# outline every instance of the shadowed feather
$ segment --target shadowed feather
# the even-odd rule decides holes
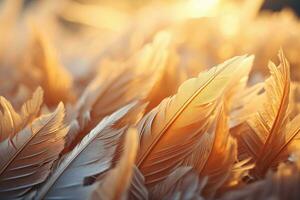
[[[64,105],[61,103],[54,112],[47,115],[43,115],[35,120],[33,123],[22,130],[13,137],[7,139],[0,144],[0,191],[1,198],[8,199],[17,199],[22,197],[35,186],[44,182],[51,171],[50,170],[54,161],[58,158],[59,154],[64,146],[64,137],[68,130],[68,129],[63,122],[64,118]]]
[[[137,103],[136,102],[128,105],[120,109],[111,115],[105,118],[88,134],[82,140],[74,149],[63,158],[51,176],[47,181],[39,190],[35,199],[51,199],[55,198],[64,199],[87,199],[91,194],[97,184],[89,186],[84,186],[84,179],[105,172],[111,168],[112,162],[116,149],[120,142],[123,135],[127,128],[126,126],[116,130],[113,125],[126,116],[127,113],[134,109]]]
[[[151,188],[151,199],[160,199],[158,198],[167,199],[175,199],[182,200],[189,199],[193,200],[200,199],[198,200],[203,199],[200,195],[202,190],[206,184],[207,180],[206,178],[202,181],[200,181],[197,172],[193,171],[192,167],[181,167],[179,168],[178,168],[165,179],[165,180]]]
[[[295,160],[290,163],[281,163],[278,168],[277,172],[269,171],[265,179],[256,182],[246,186],[241,189],[230,192],[223,196],[220,200],[245,200],[243,199],[252,200],[267,200],[265,199],[271,200],[275,199],[290,200],[298,200],[300,195],[299,191],[300,181],[300,164],[299,155],[297,155]]]
[[[90,199],[93,200],[115,200],[126,199],[127,195],[127,191],[130,185],[132,177],[134,164],[138,146],[138,137],[136,129],[131,128],[127,131],[125,141],[124,147],[124,151],[120,160],[116,167],[107,173],[104,178],[100,180],[99,186],[94,191]]]

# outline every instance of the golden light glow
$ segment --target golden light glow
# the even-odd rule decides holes
[[[189,17],[193,18],[197,18],[207,16],[212,16],[215,12],[217,8],[218,4],[220,0],[187,0],[185,6],[182,7],[183,11],[187,13],[185,14]]]
[[[300,45],[300,18],[290,9],[284,8],[279,11],[263,10],[264,0],[30,0],[0,0],[0,199],[77,199],[81,200],[116,199],[213,199],[228,200],[245,199],[263,200],[268,199],[300,199]]]

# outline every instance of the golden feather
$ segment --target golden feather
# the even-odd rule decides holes
[[[32,121],[33,121],[38,114],[39,114],[43,100],[43,91],[39,86],[33,94],[31,99],[30,99],[22,105],[20,114],[16,112],[10,102],[5,99],[4,97],[0,97],[0,104],[3,110],[3,112],[0,111],[0,142],[4,140],[9,137],[13,137],[16,133],[26,126]]]
[[[280,65],[277,67],[272,63],[268,64],[272,75],[265,81],[264,88],[265,92],[257,97],[252,103],[256,104],[258,106],[258,110],[256,114],[252,115],[248,118],[246,123],[241,124],[238,128],[239,135],[237,134],[239,145],[240,156],[244,157],[245,155],[252,158],[253,162],[256,164],[252,174],[257,177],[263,177],[268,170],[269,169],[277,166],[279,162],[288,158],[290,144],[297,139],[299,132],[299,117],[296,116],[291,122],[289,118],[290,112],[288,108],[290,95],[290,74],[289,65],[282,51],[279,52]],[[257,101],[262,102],[258,105]]]
[[[138,126],[141,139],[140,149],[137,160],[137,165],[145,177],[146,185],[152,185],[162,180],[179,165],[192,165],[201,171],[208,157],[214,139],[213,135],[207,133],[208,129],[212,126],[214,117],[216,116],[216,110],[226,91],[233,85],[238,84],[241,78],[248,75],[252,64],[252,57],[236,57],[220,65],[213,68],[206,72],[200,73],[198,77],[188,80],[181,85],[176,95],[172,97],[164,99],[159,106],[155,108],[144,117],[140,122]]]

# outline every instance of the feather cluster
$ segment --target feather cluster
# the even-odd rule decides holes
[[[266,199],[298,200],[300,196],[300,72],[300,60],[298,56],[300,49],[300,23],[291,11],[285,10],[278,13],[259,12],[263,0],[227,1],[220,0],[208,5],[207,1],[176,1],[139,4],[126,1],[112,3],[100,1],[98,5],[69,0],[56,1],[50,0],[37,1],[5,0],[0,5],[0,199],[29,199],[33,200],[52,199],[130,200],[173,199],[183,200],[206,199],[226,200],[251,199],[255,200]],[[200,11],[196,9],[199,3],[205,9]]]

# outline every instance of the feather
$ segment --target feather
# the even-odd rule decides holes
[[[147,104],[142,102],[137,101],[133,101],[129,104],[135,105],[129,110],[131,111],[126,113],[126,115],[119,120],[114,124],[114,128],[121,128],[125,126],[135,125],[137,121],[143,116],[144,110]],[[65,152],[67,152],[74,148],[75,145],[76,147],[77,142],[82,140],[80,138],[84,136],[86,131],[87,131],[92,127],[87,127],[82,130],[81,128],[82,128],[77,120],[71,119],[70,122],[70,130],[67,135],[66,140],[66,144]],[[75,113],[76,116],[76,111],[74,112],[72,110],[72,108],[70,108],[71,110],[70,115],[74,114]],[[94,123],[96,121],[94,121],[90,123]],[[69,117],[72,118],[72,116]]]
[[[3,110],[3,112],[0,111],[0,112],[1,136],[0,141],[2,141],[9,137],[14,135],[21,127],[23,123],[22,122],[21,116],[16,112],[12,106],[9,101],[8,101],[3,97],[1,95],[0,99],[0,103]]]
[[[145,100],[153,86],[157,81],[158,77],[161,75],[166,57],[166,51],[165,49],[170,36],[166,33],[161,33],[154,39],[153,43],[147,45],[133,56],[125,63],[117,63],[116,66],[109,66],[112,64],[107,64],[102,66],[97,76],[87,87],[76,104],[76,109],[78,113],[77,119],[79,126],[79,131],[73,133],[73,135],[79,134],[76,138],[75,142],[78,141],[86,134],[102,119],[106,116],[112,113],[123,106],[135,100]]]
[[[36,70],[40,72],[39,81],[41,85],[45,92],[45,103],[49,106],[57,105],[56,104],[61,101],[65,102],[73,102],[75,97],[73,89],[73,81],[71,76],[67,70],[62,65],[59,60],[55,50],[51,43],[42,30],[38,28],[34,21],[30,21],[31,29],[34,35],[33,42],[33,49],[30,55],[31,63],[32,67],[36,68],[32,70]]]
[[[289,108],[291,113],[291,117],[295,117],[300,111],[300,83],[298,82],[291,82],[291,86],[290,99],[291,99],[290,101]]]
[[[149,198],[148,190],[145,185],[145,179],[143,175],[136,166],[134,166],[134,170],[132,180],[131,185],[129,189],[128,195],[128,199],[137,200],[148,200]]]
[[[94,190],[92,195],[90,199],[95,200],[101,200],[99,199],[108,200],[114,200],[125,199],[127,195],[127,191],[130,185],[131,180],[133,172],[133,168],[135,161],[137,151],[138,143],[138,137],[136,129],[132,128],[128,130],[125,140],[124,151],[120,160],[116,167],[110,171],[106,174],[103,180],[100,180],[99,186]]]
[[[277,166],[279,162],[288,158],[290,144],[296,139],[299,133],[299,120],[296,116],[294,120],[290,121],[289,118],[290,113],[288,109],[290,86],[290,78],[289,65],[282,51],[279,52],[280,65],[277,68],[274,64],[270,63],[269,66],[271,73],[271,77],[266,80],[264,88],[265,92],[255,99],[253,103],[262,102],[258,109],[257,113],[249,118],[246,123],[241,124],[238,128],[240,134],[237,134],[239,145],[240,157],[246,155],[252,158],[255,165],[252,175],[256,177],[256,178],[263,177],[268,170],[269,169]]]
[[[160,105],[147,114],[138,124],[138,128],[141,139],[140,149],[137,160],[137,166],[145,177],[147,186],[153,185],[162,180],[178,166],[184,164],[189,165],[192,161],[193,165],[196,159],[200,163],[205,163],[205,156],[207,157],[213,141],[212,134],[205,134],[210,126],[215,115],[218,102],[220,101],[228,87],[239,82],[241,78],[248,75],[252,63],[253,57],[236,57],[201,74],[196,78],[190,79],[183,83],[175,96],[163,100]],[[192,154],[197,150],[198,155]],[[202,168],[198,165],[197,168]]]
[[[84,117],[79,116],[79,122],[84,125],[85,117],[91,115],[92,120],[100,119],[133,100],[142,99],[146,97],[156,81],[158,75],[159,77],[164,66],[164,62],[166,55],[165,49],[167,45],[170,36],[166,33],[162,33],[157,35],[152,43],[147,45],[135,55],[127,61],[126,65],[118,64],[118,67],[112,66],[109,69],[105,66],[102,67],[100,73],[91,84],[87,87],[77,105],[79,111]],[[151,76],[147,76],[150,72]],[[110,80],[106,80],[108,76]],[[161,43],[167,43],[162,45]]]
[[[237,126],[242,123],[253,114],[257,111],[257,107],[256,104],[252,103],[252,100],[258,97],[263,90],[263,83],[258,83],[254,85],[253,86],[244,88],[244,90],[241,90],[237,92],[233,100],[233,104],[230,115],[230,127],[232,130]]]
[[[234,138],[229,134],[228,121],[227,113],[225,113],[225,108],[221,107],[219,115],[217,119],[215,131],[213,131],[213,143],[212,148],[209,154],[209,156],[205,164],[202,168],[200,175],[202,177],[208,177],[208,181],[204,189],[204,196],[210,196],[214,195],[217,190],[224,185],[224,184],[229,178],[231,174],[234,164],[237,159],[237,154],[236,147],[237,149],[237,144]]]
[[[288,127],[286,131],[286,140],[285,145],[281,146],[280,150],[279,148],[278,150],[278,154],[281,153],[284,155],[288,156],[291,152],[299,151],[300,143],[300,121],[300,114],[297,115],[297,116],[293,118],[289,124],[287,125]]]
[[[96,78],[87,88],[79,101],[77,106],[80,114],[84,116],[79,116],[79,123],[84,127],[85,123],[90,118],[94,121],[99,121],[105,116],[111,113],[117,109],[125,105],[133,100],[143,99],[147,96],[154,84],[157,80],[157,76],[160,76],[162,68],[164,67],[164,62],[166,55],[165,49],[168,42],[166,41],[170,36],[166,34],[156,36],[152,44],[147,45],[139,52],[128,60],[126,64],[119,64],[118,67],[110,67],[109,69],[104,65]],[[90,115],[91,116],[86,120],[86,116]],[[163,45],[159,43],[167,43]]]
[[[171,48],[168,56],[168,57],[166,61],[166,66],[163,70],[159,79],[153,87],[149,94],[146,100],[150,102],[149,103],[146,109],[146,113],[147,113],[157,106],[164,98],[174,95],[177,91],[178,88],[183,81],[187,79],[187,73],[185,68],[183,67],[178,66],[178,60],[176,52],[174,52],[175,50],[171,51],[172,50]],[[161,87],[163,84],[164,86],[163,91]]]
[[[253,169],[255,165],[250,162],[251,159],[250,158],[240,161],[236,161],[233,166],[231,170],[230,175],[226,182],[223,185],[218,191],[218,194],[222,193],[221,194],[233,189],[239,187],[245,183],[245,181],[244,180],[249,177],[249,171]]]
[[[40,111],[42,103],[43,103],[43,91],[41,87],[38,87],[34,93],[33,92],[32,98],[23,104],[21,108],[21,117],[23,120],[23,126],[27,125],[30,122],[35,118]]]
[[[122,135],[126,132],[127,126],[125,126],[119,129],[114,129],[114,125],[136,106],[136,102],[125,106],[109,116],[105,118],[87,135],[83,139],[74,149],[63,158],[51,176],[47,181],[39,190],[35,199],[51,199],[55,198],[64,199],[87,199],[95,188],[96,184],[89,186],[84,186],[84,182],[85,178],[98,175],[110,169],[116,149],[120,142]]]
[[[23,196],[35,186],[45,181],[50,172],[50,169],[53,163],[57,158],[64,145],[64,136],[68,130],[68,129],[63,122],[64,116],[64,107],[62,102],[53,113],[47,115],[43,115],[35,120],[34,119],[33,123],[18,133],[12,138],[8,138],[0,144],[1,159],[0,162],[0,197],[7,199],[17,199]]]
[[[277,172],[270,171],[267,175],[265,179],[255,182],[240,189],[230,192],[223,196],[220,200],[244,200],[242,199],[253,200],[278,199],[299,200],[300,170],[300,161],[298,155],[296,160],[290,163],[281,163],[278,168]]]
[[[0,142],[4,140],[9,137],[12,137],[19,131],[31,122],[38,114],[41,108],[41,106],[43,102],[43,91],[39,86],[33,94],[32,98],[23,104],[21,109],[21,113],[19,114],[15,111],[12,105],[4,97],[0,97],[0,105],[2,106],[3,112],[0,111]]]
[[[207,179],[207,178],[201,181],[199,179],[197,172],[193,171],[192,167],[179,167],[173,172],[164,180],[156,185],[152,188],[151,189],[151,199],[183,199],[181,200],[188,199],[201,199],[200,194],[206,183]]]

